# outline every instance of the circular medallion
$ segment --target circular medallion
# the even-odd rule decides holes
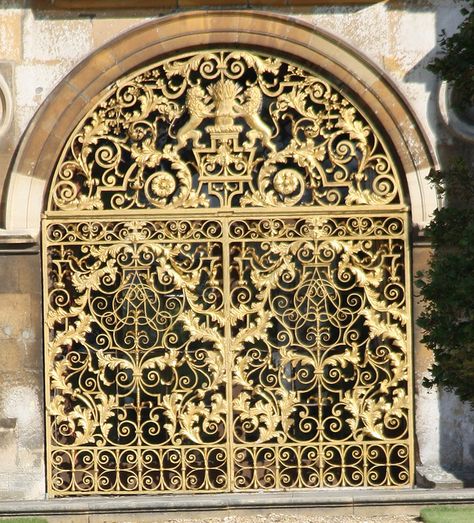
[[[2,75],[0,73],[0,137],[4,135],[8,130],[11,124],[12,120],[13,110],[10,89]]]
[[[277,192],[285,196],[287,196],[295,192],[300,184],[300,176],[298,172],[292,169],[283,169],[275,175],[273,184]]]
[[[174,192],[176,188],[176,182],[174,178],[170,173],[164,172],[158,172],[153,175],[153,179],[151,183],[151,189],[158,197],[163,198],[170,196]]]

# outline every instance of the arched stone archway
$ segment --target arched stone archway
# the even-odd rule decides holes
[[[396,87],[385,74],[358,51],[320,29],[285,16],[253,11],[225,11],[190,12],[162,18],[131,30],[92,54],[71,72],[49,96],[31,122],[21,141],[8,175],[7,188],[3,195],[4,204],[3,225],[8,230],[27,230],[35,236],[39,233],[40,216],[43,209],[46,188],[65,137],[69,135],[79,120],[94,104],[96,98],[102,90],[128,72],[160,56],[165,56],[190,47],[234,44],[272,49],[296,56],[309,63],[320,67],[362,99],[377,118],[394,147],[407,183],[411,202],[413,223],[419,226],[425,225],[437,203],[434,189],[426,182],[425,175],[437,164],[431,148],[414,114]]]
[[[45,282],[47,326],[51,329],[47,340],[46,368],[50,378],[49,489],[52,494],[295,488],[319,486],[407,485],[413,482],[410,375],[409,199],[416,223],[424,223],[434,203],[433,193],[427,190],[423,175],[433,164],[428,145],[410,109],[383,74],[351,49],[322,32],[293,20],[259,13],[228,12],[180,14],[135,29],[93,55],[72,72],[50,97],[26,133],[11,172],[5,218],[6,227],[37,232],[41,211],[48,211],[44,222],[45,263],[49,256],[49,280]],[[271,125],[270,104],[284,105],[284,93],[274,94],[258,109],[244,115],[242,107],[251,100],[253,80],[239,82],[232,98],[237,107],[224,110],[226,94],[217,94],[217,83],[206,83],[201,94],[192,96],[209,109],[194,123],[190,103],[181,98],[168,143],[154,135],[146,152],[146,136],[133,138],[126,165],[142,166],[144,179],[135,183],[137,196],[131,211],[111,203],[114,196],[124,194],[115,182],[111,193],[95,174],[83,187],[73,174],[69,185],[67,162],[74,162],[73,148],[83,152],[85,132],[101,103],[107,101],[140,67],[144,73],[199,54],[199,48],[226,53],[238,42],[235,51],[302,67],[302,73],[329,86],[328,96],[336,96],[334,117],[340,132],[344,128],[341,102],[355,111],[347,114],[346,138],[356,144],[366,133],[375,139],[370,152],[384,157],[364,169],[360,165],[365,154],[353,154],[345,182],[359,171],[366,177],[361,186],[350,182],[342,189],[341,174],[325,179],[324,154],[315,149],[316,117],[306,115],[315,129],[302,132],[314,150],[301,154],[293,151],[290,164],[269,167],[267,180],[234,173],[225,183],[255,184],[247,201],[232,202],[221,195],[213,171],[190,176],[188,191],[179,190],[185,176],[172,165],[187,148],[190,151],[184,162],[198,161],[206,151],[218,165],[219,146],[245,156],[255,146],[262,166],[273,153],[287,159],[290,131],[281,143]],[[213,282],[212,294],[223,296],[217,309],[190,317],[191,304],[203,289],[204,281],[190,282],[188,287],[203,288],[193,297],[187,296],[185,316],[174,319],[179,331],[186,332],[191,352],[199,354],[196,343],[205,347],[201,361],[207,377],[194,387],[195,401],[184,403],[182,389],[156,389],[163,417],[154,430],[167,430],[163,412],[175,408],[178,428],[173,442],[151,442],[151,457],[136,443],[103,443],[111,434],[120,432],[118,417],[137,405],[135,392],[119,394],[113,400],[109,388],[121,375],[126,382],[135,372],[125,360],[120,363],[106,349],[100,340],[110,336],[106,329],[97,335],[98,311],[93,312],[90,298],[106,278],[120,282],[106,308],[119,318],[125,306],[157,319],[163,314],[164,308],[150,306],[167,284],[161,281],[150,286],[138,276],[152,267],[142,264],[132,277],[123,264],[119,270],[116,257],[86,250],[88,243],[119,250],[123,243],[152,249],[153,267],[170,285],[171,272],[162,268],[174,263],[179,265],[193,241],[181,227],[202,228],[205,219],[214,222],[211,236],[195,237],[211,250],[199,254],[200,278]],[[345,340],[338,348],[325,354],[326,361],[318,371],[314,347],[296,350],[281,340],[291,331],[295,341],[298,328],[284,326],[284,312],[270,311],[269,303],[309,292],[302,273],[314,270],[310,278],[316,291],[343,302],[338,312],[330,298],[320,300],[313,311],[306,300],[305,311],[316,324],[322,316],[333,332],[340,313],[347,318],[350,308],[357,311],[349,322],[364,342],[350,341],[349,326],[339,328],[336,338]],[[271,388],[272,372],[288,384],[287,374],[309,373],[329,383],[332,372],[346,383],[336,392],[314,388],[296,405],[305,379],[288,387]],[[344,419],[344,444],[310,439],[303,444],[304,424],[317,412],[329,423]],[[157,374],[176,367],[182,355],[173,360],[173,344],[161,340],[152,365],[144,366]],[[83,365],[103,377],[92,403],[79,398],[86,388],[72,375]],[[300,277],[292,292],[263,284],[265,270],[291,279],[289,266],[297,265]],[[324,242],[333,261],[320,259],[313,248],[312,259],[298,259],[297,243]],[[161,239],[146,236],[154,229],[178,226],[177,235],[167,235],[177,259],[166,258]],[[247,292],[254,285],[247,312],[243,303],[232,302],[232,286],[246,279]],[[204,381],[220,369],[217,345],[224,346],[222,389],[208,397],[204,391],[213,390],[213,382]],[[219,441],[204,441],[205,451],[194,440],[203,437],[196,427],[209,422]],[[245,259],[275,257],[272,267],[245,268]],[[233,228],[250,227],[251,217],[258,232],[248,238],[232,237]],[[266,369],[260,383],[246,368],[249,358]],[[253,358],[249,344],[261,345],[269,337],[267,357]],[[148,485],[140,478],[146,460],[157,477]],[[389,172],[390,187],[373,190],[379,174]],[[229,320],[219,324],[219,314],[228,318],[240,308],[242,317],[238,328]],[[299,414],[301,442],[287,440]],[[328,122],[330,109],[322,110],[321,100],[312,95],[309,108],[321,110]],[[316,187],[306,177],[313,168],[326,181]],[[200,208],[192,199],[211,198],[200,214],[182,210]],[[265,388],[271,389],[277,405],[270,416],[270,401],[264,402]],[[240,420],[240,428],[222,429],[222,418]],[[114,466],[116,477],[99,486],[107,475],[104,470]],[[167,300],[177,298],[180,286],[166,289]],[[269,295],[259,311],[251,309],[264,293]],[[231,348],[233,339],[241,337],[242,353]],[[179,461],[181,480],[174,484],[173,470]],[[126,296],[141,289],[140,305]],[[353,297],[347,289],[340,294],[334,290],[350,281]],[[380,362],[367,363],[369,352],[379,353]],[[114,352],[128,336],[123,333],[114,341]],[[404,290],[391,298],[390,284]],[[246,387],[257,391],[254,399],[245,396]],[[288,265],[286,269],[274,265],[280,256]],[[176,446],[181,457],[164,455]],[[152,89],[152,96],[163,96],[163,88]],[[220,215],[204,209],[226,208]],[[355,374],[368,372],[367,379],[360,381]],[[403,419],[404,427],[397,433],[397,420]],[[98,193],[87,193],[85,186],[99,189]],[[236,127],[232,136],[222,126]],[[94,236],[100,229],[108,240]],[[134,432],[143,428],[133,420]],[[287,231],[279,238],[279,226]],[[219,229],[226,238],[225,242],[216,232]],[[175,217],[186,213],[179,224]],[[215,353],[214,363],[205,360]]]

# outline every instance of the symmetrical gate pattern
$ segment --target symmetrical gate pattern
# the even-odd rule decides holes
[[[115,493],[249,490],[341,486],[403,486],[412,482],[411,408],[407,284],[407,225],[398,176],[384,143],[364,116],[325,79],[278,58],[237,51],[224,50],[194,53],[156,64],[123,79],[109,91],[73,133],[60,157],[50,191],[49,210],[43,226],[45,297],[48,466],[49,491],[56,495]]]

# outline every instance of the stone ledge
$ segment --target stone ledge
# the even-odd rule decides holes
[[[446,471],[438,466],[418,466],[416,469],[416,484],[423,488],[448,489],[453,489],[467,487],[472,487],[474,483],[474,477],[472,473],[464,473],[462,470],[450,472]]]
[[[420,508],[431,505],[454,504],[474,504],[474,489],[367,489],[331,489],[312,491],[238,493],[228,494],[191,494],[143,496],[62,498],[36,501],[0,501],[0,516],[82,514],[175,513],[216,512],[271,509],[345,509],[349,514],[364,508],[370,508],[372,513],[386,514],[392,512],[408,514],[418,514]]]
[[[330,1],[326,0],[136,0],[133,4],[133,9],[148,9],[152,8],[165,9],[176,9],[190,7],[194,8],[230,6],[241,7],[297,7],[302,6],[364,4],[377,3],[383,0],[334,0]],[[51,10],[65,10],[63,9],[84,11],[99,10],[131,10],[130,3],[128,0],[32,0],[32,5],[33,9]]]
[[[28,253],[35,254],[39,252],[39,246],[38,242],[29,232],[23,231],[13,231],[2,229],[0,229],[0,255],[5,254],[19,254]]]

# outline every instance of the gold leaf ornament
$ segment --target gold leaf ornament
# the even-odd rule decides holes
[[[274,186],[277,192],[278,192],[284,196],[287,196],[292,194],[298,189],[302,182],[300,174],[296,171],[292,169],[283,169],[276,174],[274,178]]]
[[[152,175],[151,188],[155,195],[161,198],[165,198],[171,195],[175,191],[176,187],[176,182],[174,177],[170,173],[166,172],[158,172]]]

